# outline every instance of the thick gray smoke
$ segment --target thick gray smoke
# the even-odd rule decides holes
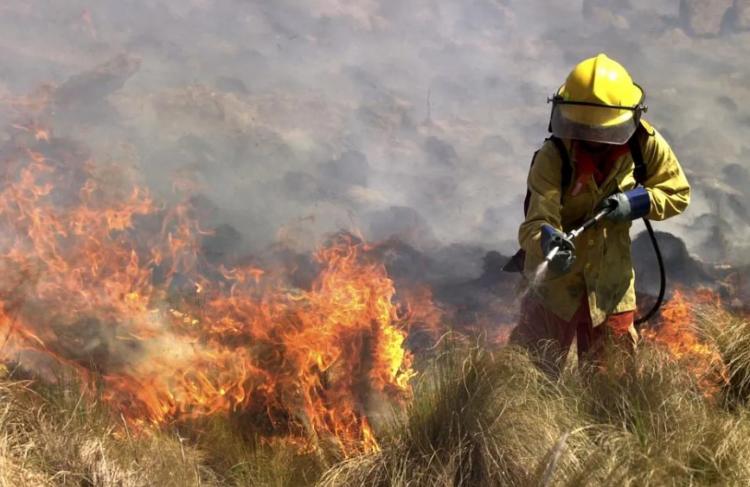
[[[648,93],[649,118],[671,142],[695,186],[694,201],[687,215],[658,227],[686,237],[690,251],[708,260],[748,260],[750,252],[742,243],[750,218],[750,146],[746,137],[750,123],[750,38],[747,2],[655,0],[543,0],[356,0],[117,0],[5,0],[0,6],[0,95],[4,100],[33,92],[46,82],[54,86],[54,111],[47,115],[55,133],[85,142],[97,160],[117,161],[141,173],[145,182],[168,198],[176,182],[196,187],[217,209],[217,218],[239,230],[248,246],[262,246],[279,238],[306,249],[332,230],[358,228],[369,238],[380,239],[396,234],[422,249],[461,241],[509,252],[514,248],[530,156],[546,135],[548,108],[545,98],[557,88],[574,62],[602,51],[625,64]],[[14,114],[8,109],[2,120],[10,123]]]

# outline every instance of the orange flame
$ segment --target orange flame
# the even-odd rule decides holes
[[[104,399],[136,427],[235,411],[254,413],[275,433],[295,438],[326,438],[335,440],[347,451],[378,448],[366,415],[369,396],[380,394],[398,401],[408,396],[412,357],[404,346],[409,318],[394,302],[395,288],[383,265],[367,257],[368,246],[348,236],[337,237],[314,256],[321,270],[309,289],[290,288],[276,272],[247,265],[227,269],[208,262],[201,254],[201,239],[207,236],[187,203],[164,209],[144,189],[129,184],[114,189],[89,165],[76,161],[47,160],[44,149],[56,139],[36,134],[40,148],[3,162],[7,173],[0,190],[0,327],[17,349],[31,350],[72,366],[101,385]]]
[[[661,319],[655,328],[647,329],[642,332],[643,338],[665,348],[676,360],[685,365],[688,369],[697,379],[700,387],[706,397],[714,397],[721,387],[728,382],[728,372],[719,352],[716,346],[702,339],[696,331],[696,322],[693,308],[695,304],[720,304],[718,297],[709,290],[690,291],[689,297],[682,291],[675,291],[674,296],[663,307],[661,311]]]

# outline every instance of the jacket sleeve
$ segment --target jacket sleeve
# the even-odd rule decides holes
[[[651,203],[648,218],[652,220],[663,220],[682,213],[690,203],[690,186],[676,156],[667,142],[658,132],[654,130],[654,135],[648,138],[644,151],[644,158],[646,166],[646,179],[643,184],[649,194]]]
[[[534,162],[530,169],[527,182],[529,194],[529,204],[527,213],[524,221],[519,228],[519,244],[530,255],[541,259],[540,236],[542,225],[546,223],[561,230],[561,161],[550,141],[546,143],[537,153]]]

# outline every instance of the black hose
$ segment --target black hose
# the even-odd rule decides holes
[[[635,326],[639,325],[653,318],[660,308],[663,302],[666,290],[666,277],[665,268],[662,255],[652,226],[650,222],[647,218],[643,218],[648,234],[653,246],[656,256],[660,273],[660,290],[656,302],[648,312],[643,316],[635,320]]]

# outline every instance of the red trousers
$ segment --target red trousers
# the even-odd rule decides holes
[[[565,321],[546,309],[538,300],[527,296],[522,303],[519,324],[511,332],[510,343],[526,348],[539,367],[552,376],[558,376],[566,360],[574,338],[576,339],[579,363],[601,363],[605,349],[610,345],[632,352],[637,344],[638,336],[634,326],[634,311],[609,315],[603,324],[594,327],[591,320],[588,299],[584,295],[578,310],[570,321]]]

